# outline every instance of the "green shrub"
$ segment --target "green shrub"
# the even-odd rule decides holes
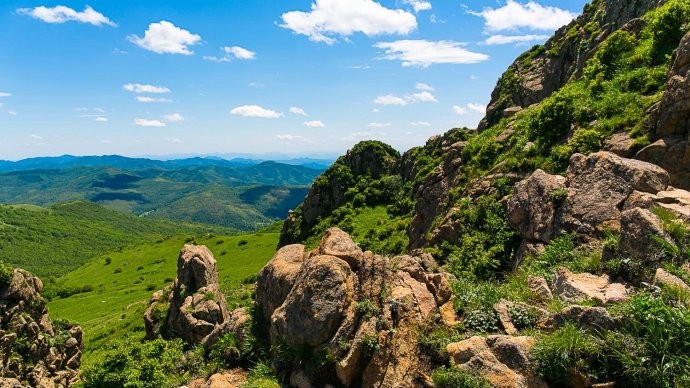
[[[14,270],[12,267],[6,264],[1,260],[0,261],[0,287],[7,285],[12,281]]]
[[[605,379],[607,372],[606,353],[603,342],[590,334],[572,325],[568,324],[549,335],[543,335],[539,337],[532,351],[537,373],[548,382],[560,386],[566,386],[569,382],[569,371],[573,369],[587,376],[595,377],[600,376]]]
[[[181,360],[183,355],[183,344],[181,340],[168,341],[159,339],[142,343],[124,340],[111,343],[105,346],[102,352],[93,355],[95,359],[90,366],[83,368],[84,387],[121,387],[152,388],[176,386],[182,382],[181,374],[178,368],[178,364]]]
[[[113,272],[115,274],[123,273],[121,272],[123,271],[122,268],[118,268],[120,267],[116,268]]]
[[[233,333],[228,333],[224,335],[212,346],[208,352],[208,359],[215,362],[223,366],[229,366],[234,362],[238,361],[241,356],[241,352],[238,346],[236,338]]]
[[[536,309],[530,306],[518,305],[514,305],[509,308],[508,312],[512,322],[515,326],[517,328],[520,330],[526,329],[534,327],[536,323],[538,318],[538,314]]]
[[[379,314],[380,310],[377,305],[376,305],[369,299],[365,299],[358,301],[355,305],[355,311],[359,314],[365,319],[375,316]]]
[[[498,316],[492,308],[483,308],[470,311],[465,317],[464,322],[466,328],[478,332],[494,332],[498,331]]]
[[[474,373],[461,368],[454,368],[442,367],[432,372],[432,379],[438,388],[490,388],[491,386],[489,382],[482,377]]]

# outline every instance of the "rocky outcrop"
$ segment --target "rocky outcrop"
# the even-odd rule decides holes
[[[161,335],[166,338],[181,338],[191,344],[199,344],[218,327],[229,321],[229,314],[226,303],[218,282],[218,274],[216,266],[216,261],[210,250],[204,246],[185,245],[179,254],[177,276],[171,288],[155,293],[147,310],[144,317],[147,331],[147,338],[151,339]]]
[[[688,139],[690,132],[690,33],[685,35],[675,53],[662,99],[652,110],[649,121],[649,126],[657,141],[637,153],[636,158],[658,164],[670,173],[672,186],[690,190],[690,146]]]
[[[658,264],[661,258],[659,244],[656,239],[661,239],[673,244],[672,240],[664,231],[659,218],[647,209],[637,208],[633,208],[622,213],[621,220],[621,229],[619,243],[619,248],[620,254],[624,257],[638,260],[645,267],[651,267]]]
[[[430,367],[424,360],[419,348],[419,328],[441,319],[442,311],[452,310],[451,292],[449,282],[451,275],[437,271],[437,265],[428,255],[387,258],[360,250],[347,234],[335,227],[326,232],[317,248],[307,253],[300,244],[281,248],[260,273],[257,288],[257,303],[266,318],[273,348],[295,355],[287,362],[283,359],[274,363],[281,373],[285,373],[294,386],[358,386],[413,387],[425,379]],[[313,363],[324,354],[329,354],[333,362]]]
[[[666,0],[610,0],[586,5],[583,14],[569,24],[561,28],[542,46],[537,46],[520,56],[501,77],[492,93],[485,117],[478,126],[480,131],[490,127],[519,107],[525,108],[540,102],[562,87],[573,76],[582,70],[587,60],[610,34],[619,29],[624,29],[634,34],[639,33],[645,24],[639,18],[649,10],[662,4]]]
[[[662,268],[658,268],[656,272],[653,280],[653,284],[657,286],[669,287],[681,290],[685,292],[690,293],[690,286],[684,281],[680,278],[668,272]]]
[[[45,301],[40,295],[43,285],[40,279],[21,269],[15,269],[10,282],[0,287],[0,356],[0,380],[2,386],[21,387],[20,381],[28,382],[32,387],[68,387],[76,380],[81,362],[83,346],[83,337],[81,327],[63,323],[54,324],[48,314]]]
[[[479,373],[494,387],[516,388],[529,387],[547,387],[546,383],[535,376],[529,355],[536,340],[532,337],[524,336],[492,336],[482,337],[476,336],[463,341],[449,344],[446,350],[454,367],[462,368]]]
[[[627,300],[629,297],[627,288],[624,284],[612,282],[608,275],[597,276],[589,273],[574,273],[565,268],[559,268],[554,277],[553,286],[555,293],[567,302],[576,303],[584,301],[592,301],[602,306]]]
[[[507,203],[510,224],[520,232],[525,239],[547,243],[554,237],[554,223],[557,211],[562,199],[557,198],[560,193],[567,194],[566,188],[566,178],[560,176],[547,174],[542,170],[537,170],[531,176],[515,185],[514,193]]]

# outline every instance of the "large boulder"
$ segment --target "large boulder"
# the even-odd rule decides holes
[[[619,244],[619,252],[623,257],[637,259],[646,267],[658,263],[661,251],[658,238],[673,244],[672,240],[664,231],[662,225],[661,220],[649,210],[640,208],[633,208],[622,213],[621,220],[621,226]]]
[[[419,350],[420,328],[432,323],[455,322],[452,308],[451,275],[438,271],[438,266],[428,254],[388,258],[360,250],[349,235],[336,227],[327,231],[318,246],[306,255],[302,246],[286,247],[280,250],[261,272],[257,292],[257,300],[268,317],[269,326],[267,331],[274,349],[300,354],[287,361],[275,353],[275,366],[296,386],[367,386],[408,387],[417,386],[430,372],[430,367]],[[305,364],[304,354],[320,355],[329,353],[335,362],[316,366]]]
[[[592,301],[601,306],[623,301],[629,299],[628,290],[624,284],[612,282],[608,275],[597,276],[589,273],[574,273],[562,267],[557,270],[553,282],[553,287],[556,293],[567,302],[576,303],[584,301]]]
[[[542,170],[536,170],[531,176],[515,185],[514,193],[507,202],[507,209],[510,224],[517,229],[521,236],[526,239],[548,243],[554,235],[554,223],[557,209],[560,204],[556,195],[560,192],[566,192],[566,179],[561,176],[548,174]]]
[[[530,353],[535,341],[534,337],[522,336],[492,336],[484,337],[476,336],[465,340],[447,345],[446,349],[453,366],[476,372],[486,378],[492,386],[510,388],[537,387],[548,387],[545,383],[535,375],[530,358]]]
[[[17,380],[27,382],[32,386],[42,387],[69,386],[77,380],[83,349],[83,335],[80,326],[65,324],[54,325],[48,313],[45,300],[40,295],[43,285],[40,279],[21,269],[15,269],[8,283],[0,286],[0,385],[9,387],[18,386]]]
[[[190,344],[198,344],[203,342],[205,338],[230,319],[226,301],[218,283],[218,273],[215,259],[211,251],[205,246],[185,245],[180,252],[178,259],[177,277],[173,283],[172,287],[154,294],[144,317],[147,330],[147,338],[154,338],[159,335],[167,338],[181,338]],[[156,332],[156,329],[164,329],[162,333]],[[167,316],[163,317],[161,313],[167,311]]]
[[[667,172],[656,165],[636,160],[623,158],[608,152],[599,152],[586,156],[579,154],[574,154],[571,158],[567,176],[567,184],[569,193],[564,203],[557,221],[559,231],[593,235],[603,230],[620,228],[621,206],[633,191],[649,193],[655,193],[665,190],[669,183],[669,176]]]

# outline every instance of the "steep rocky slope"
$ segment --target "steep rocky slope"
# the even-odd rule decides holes
[[[0,285],[0,356],[0,387],[19,387],[28,386],[45,388],[68,387],[77,379],[83,347],[82,332],[80,327],[61,322],[53,322],[47,312],[45,301],[39,294],[44,286],[40,279],[21,269],[14,269],[6,284]]]

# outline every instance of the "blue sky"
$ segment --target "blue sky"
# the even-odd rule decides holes
[[[66,154],[85,155],[106,154],[145,155],[249,153],[280,153],[292,155],[340,154],[361,139],[380,139],[402,150],[424,143],[428,137],[458,126],[476,127],[498,77],[515,57],[581,12],[585,0],[493,0],[465,2],[450,0],[308,0],[145,1],[141,0],[42,1],[4,0],[0,4],[0,130],[0,159]]]

